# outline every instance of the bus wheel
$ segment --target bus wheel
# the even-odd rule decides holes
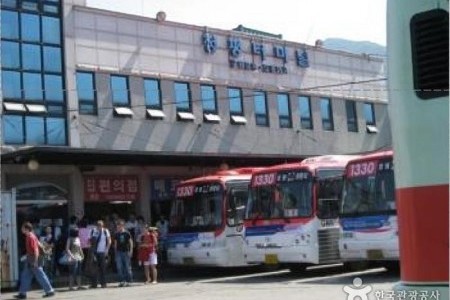
[[[302,264],[296,264],[298,265],[293,265],[289,267],[290,272],[296,274],[301,274],[305,273],[307,266],[308,265]]]

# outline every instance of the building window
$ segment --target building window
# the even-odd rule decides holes
[[[22,116],[12,115],[4,115],[3,118],[3,135],[4,143],[7,144],[23,144],[24,142],[23,118]]]
[[[185,82],[175,82],[174,86],[175,90],[175,99],[177,111],[186,112],[192,112],[189,84]]]
[[[292,124],[291,111],[289,103],[289,98],[288,94],[277,94],[278,111],[279,117],[279,122],[280,128],[292,128]]]
[[[346,106],[347,123],[347,127],[349,132],[358,132],[358,123],[356,109],[356,105],[355,101],[346,100],[345,104]]]
[[[20,62],[19,47],[19,43],[15,42],[6,41],[2,41],[1,44],[1,63],[3,68],[15,69],[19,69],[21,65]]]
[[[2,10],[1,13],[1,34],[2,38],[13,39],[19,39],[19,16],[17,12],[10,11],[6,10]]]
[[[62,62],[61,53],[61,48],[57,47],[43,46],[43,51],[44,71],[61,73],[62,69],[61,60]]]
[[[321,104],[321,108],[322,124],[323,130],[332,131],[334,130],[333,114],[332,111],[331,100],[327,98],[322,98],[320,104]]]
[[[217,109],[217,103],[215,87],[212,85],[200,85],[201,93],[202,106],[203,110],[204,113],[208,113],[217,114],[218,110]]]
[[[216,123],[220,123],[221,119],[218,113],[216,94],[215,86],[211,85],[200,85],[200,90],[203,112],[203,118],[205,122]]]
[[[37,0],[22,0],[22,8],[25,10],[34,11],[38,11],[38,5]]]
[[[52,17],[44,17],[46,16],[42,17],[42,25],[43,39],[42,39],[44,43],[52,44],[56,44],[59,45],[60,43],[61,36],[60,35],[60,21],[58,18]]]
[[[305,96],[299,96],[298,99],[299,110],[301,127],[303,129],[313,129],[313,125],[311,109],[310,98]]]
[[[44,118],[42,117],[26,116],[25,119],[26,140],[26,144],[31,145],[36,145],[45,144],[45,127]]]
[[[159,80],[146,78],[144,81],[145,103],[147,108],[163,109],[162,108],[160,86]]]
[[[24,41],[35,42],[39,42],[41,41],[40,30],[40,20],[39,15],[22,13],[21,16],[21,40]]]
[[[95,87],[94,74],[90,72],[77,72],[76,74],[77,86],[77,90],[79,106],[79,114],[90,114],[94,115],[97,113],[96,98]]]
[[[378,130],[376,126],[376,121],[374,107],[373,103],[364,103],[364,114],[366,122],[366,129],[367,133],[374,134],[378,133]]]
[[[7,144],[24,144],[39,145],[43,144],[58,145],[67,145],[66,129],[67,125],[64,86],[64,81],[62,54],[60,3],[58,0],[24,0],[20,1],[12,0],[2,0],[1,23],[1,69],[2,89],[4,113],[2,119],[3,142]],[[43,8],[47,4],[59,7],[54,14],[55,10],[51,13]]]
[[[17,6],[17,0],[3,0],[1,3],[2,6],[10,8],[16,8]]]
[[[24,98],[27,100],[37,101],[41,101],[43,100],[43,96],[42,77],[41,73],[25,73],[24,71],[22,81],[23,79]]]
[[[373,103],[364,103],[364,114],[366,122],[366,126],[367,125],[375,126],[376,125],[374,109]]]
[[[58,75],[54,75],[46,74],[45,76],[44,74],[44,79],[45,97],[47,101],[58,102],[63,102],[64,97],[63,94],[63,89],[62,76]]]
[[[242,98],[242,94],[241,89],[237,88],[228,88],[228,95],[230,107],[230,115],[235,115],[242,116],[244,115]]]
[[[113,106],[130,106],[129,96],[128,85],[128,78],[125,76],[110,75],[111,86],[112,100]]]
[[[21,85],[21,77],[20,72],[8,71],[2,71],[2,84],[3,98],[6,99],[20,99],[22,98],[21,91],[22,90]],[[4,49],[1,50],[4,51]]]
[[[42,66],[41,59],[41,48],[39,45],[31,44],[27,44],[23,43],[22,46],[22,65],[24,70],[39,71],[41,71]]]
[[[46,121],[46,128],[47,144],[54,145],[64,145],[66,144],[65,123],[65,118],[47,118]]]
[[[269,120],[268,115],[267,102],[266,93],[262,91],[255,91],[254,94],[254,101],[255,119],[256,125],[261,126],[269,126]]]

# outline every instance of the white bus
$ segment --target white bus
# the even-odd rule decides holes
[[[248,263],[254,263],[280,265],[286,265],[293,271],[303,271],[308,265],[321,264],[328,264],[340,262],[338,243],[339,237],[339,227],[338,218],[340,197],[342,188],[343,175],[347,162],[356,156],[331,155],[305,159],[301,163],[286,164],[265,168],[254,173],[252,178],[250,194],[245,221],[246,257]]]
[[[393,151],[382,151],[366,155],[349,162],[346,168],[340,213],[341,235],[339,246],[341,257],[344,262],[377,262],[389,266],[394,266],[399,259],[398,232],[395,198],[395,187],[393,157]]]
[[[172,265],[232,267],[247,265],[244,256],[244,228],[243,223],[246,202],[248,197],[248,188],[254,168],[242,168],[222,171],[212,175],[193,179],[182,182],[176,188],[176,198],[172,203],[167,244],[168,263]]]

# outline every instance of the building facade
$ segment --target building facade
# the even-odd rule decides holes
[[[2,189],[17,188],[18,203],[46,203],[55,210],[46,209],[47,219],[61,218],[61,206],[67,215],[100,217],[114,212],[123,215],[133,212],[146,218],[168,212],[168,201],[177,181],[226,167],[273,164],[299,160],[312,155],[357,153],[390,147],[391,139],[387,105],[384,61],[367,55],[356,55],[283,40],[276,36],[246,29],[241,26],[234,30],[222,30],[167,21],[163,12],[155,19],[91,8],[79,0],[2,0],[1,22],[2,134]],[[43,218],[29,207],[22,210],[23,218],[35,214],[35,218]]]

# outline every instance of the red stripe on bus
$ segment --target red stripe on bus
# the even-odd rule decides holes
[[[402,282],[422,282],[426,284],[428,282],[448,282],[449,278],[449,185],[438,185],[436,186],[403,188],[397,190],[397,204],[400,248],[401,278]]]

